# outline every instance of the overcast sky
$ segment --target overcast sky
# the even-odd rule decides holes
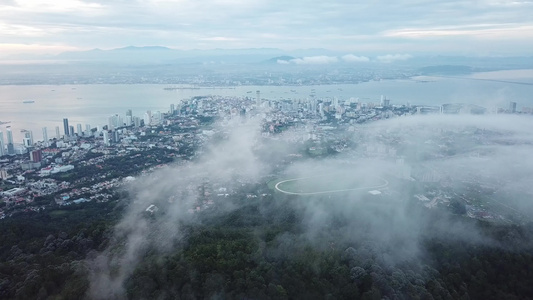
[[[82,0],[0,0],[0,56],[15,53],[58,53],[66,50],[107,49],[134,45],[138,46],[157,45],[180,49],[251,48],[269,47],[290,50],[308,48],[325,48],[358,55],[399,53],[410,54],[429,53],[440,54],[495,55],[530,55],[533,46],[533,0],[479,0],[475,1],[457,0],[405,0],[391,1],[369,0],[364,1],[344,0],[317,1],[305,0]]]

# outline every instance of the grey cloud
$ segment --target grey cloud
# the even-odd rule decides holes
[[[331,46],[356,49],[362,45],[345,41],[343,37],[354,35],[370,37],[375,50],[383,51],[387,48],[378,42],[387,45],[402,37],[390,38],[382,33],[410,29],[416,30],[454,26],[471,26],[481,24],[494,24],[498,27],[511,21],[517,26],[530,24],[531,4],[526,2],[515,5],[505,5],[501,2],[417,1],[359,3],[340,1],[308,4],[301,1],[287,3],[278,2],[204,1],[200,2],[186,1],[177,2],[85,1],[100,4],[105,8],[93,10],[89,16],[83,11],[64,14],[41,12],[22,9],[15,14],[0,10],[0,18],[8,24],[33,26],[41,28],[60,27],[64,29],[61,33],[33,39],[31,43],[73,43],[83,45],[83,41],[75,37],[80,29],[87,32],[85,45],[96,47],[119,46],[130,44],[155,44],[171,46],[183,46],[193,43],[192,48],[198,45],[214,45],[208,48],[216,48],[218,44],[227,47],[243,44],[241,40],[260,48],[266,44],[284,48],[294,47],[294,41],[298,41],[300,47],[315,47],[323,45],[318,41],[331,41]],[[233,36],[237,41],[202,41],[198,38]],[[265,27],[281,38],[259,39]],[[4,40],[8,42],[23,42],[17,39]],[[453,46],[453,39],[446,42]],[[152,32],[146,33],[147,27]],[[453,21],[449,16],[454,15]]]

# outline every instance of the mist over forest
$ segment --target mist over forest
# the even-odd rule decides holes
[[[458,282],[453,285],[441,274],[444,262],[447,269],[461,267],[461,262],[445,262],[462,255],[480,255],[485,252],[505,253],[530,257],[526,250],[531,248],[530,224],[532,187],[527,183],[533,182],[531,120],[526,117],[462,116],[414,116],[394,119],[359,128],[350,135],[351,149],[332,157],[287,159],[299,151],[300,144],[287,142],[280,145],[274,140],[262,138],[258,117],[219,124],[222,135],[197,160],[176,165],[136,179],[125,191],[125,207],[105,250],[93,254],[86,262],[89,273],[88,297],[98,299],[123,298],[163,298],[178,296],[185,298],[250,298],[383,297],[392,299],[427,298],[450,298],[491,296],[481,289],[475,292]],[[491,191],[491,198],[503,208],[501,221],[475,221],[465,216],[464,186],[475,182]],[[453,191],[443,206],[428,208],[418,204],[414,194],[435,193],[439,184],[432,182],[422,183],[404,175],[406,168],[432,170],[442,178],[441,188]],[[305,194],[287,194],[268,187],[269,182],[278,179],[305,179],[307,183],[293,183],[292,189]],[[404,159],[395,161],[375,150],[392,145]],[[159,210],[148,216],[144,210],[153,203]],[[489,276],[481,266],[471,276]],[[275,139],[290,140],[290,129]],[[380,196],[367,193],[375,186],[380,186]],[[297,278],[286,278],[295,272],[303,282],[296,284]]]

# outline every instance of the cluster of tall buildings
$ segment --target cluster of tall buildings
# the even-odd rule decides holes
[[[105,144],[108,145],[112,139],[114,141],[117,134],[116,130],[125,126],[129,126],[140,127],[144,125],[160,125],[164,120],[164,115],[159,111],[153,112],[147,110],[142,118],[133,115],[131,109],[127,109],[125,116],[114,114],[109,117],[105,126],[97,126],[96,130],[86,123],[84,130],[81,124],[77,124],[76,128],[69,124],[68,118],[63,118],[63,134],[61,134],[60,126],[55,126],[55,134],[54,138],[57,140],[66,139],[74,139],[78,137],[89,137],[95,134],[99,135],[102,134]],[[30,150],[30,157],[35,144],[33,132],[29,130],[24,131],[24,137],[22,143],[22,147],[16,147],[13,138],[13,134],[10,127],[6,131],[7,140],[4,139],[4,132],[0,131],[0,157],[7,155],[13,155],[26,153]],[[50,141],[47,127],[42,127],[42,141],[41,146],[47,147],[50,146]],[[171,115],[176,113],[176,106],[171,103],[169,112]],[[35,154],[36,160],[39,155]]]
[[[7,155],[12,155],[21,154],[23,153],[17,153],[17,149],[15,146],[13,139],[13,135],[12,131],[9,127],[6,131],[7,139],[7,144],[4,138],[3,131],[0,131],[0,157]],[[33,131],[25,131],[23,142],[23,146],[27,149],[31,150],[34,144]],[[41,155],[40,150],[34,154],[35,150],[30,152],[30,157],[32,161],[37,162],[41,160]],[[48,140],[46,134],[45,137],[45,144]],[[43,134],[45,134],[45,128],[43,128]]]
[[[5,144],[4,139],[3,133],[4,132],[0,131],[0,157],[6,155],[16,155],[15,151],[13,139],[13,135],[11,129],[8,128],[6,131],[7,139],[7,144]]]

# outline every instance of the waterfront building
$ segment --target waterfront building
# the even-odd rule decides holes
[[[13,137],[11,129],[7,129],[6,134],[7,132],[7,154],[10,155],[15,155],[15,150],[13,141]]]
[[[135,127],[140,127],[141,125],[141,119],[138,117],[134,117],[133,119],[133,123]]]
[[[0,131],[0,157],[4,156],[5,155],[6,155],[4,142],[3,133],[4,132]]]
[[[69,136],[70,134],[69,127],[68,118],[64,118],[63,120],[64,134],[65,136]]]
[[[55,129],[56,135],[56,140],[59,140],[60,138],[60,127],[58,126],[57,125]]]
[[[43,144],[46,148],[47,147],[49,146],[49,142],[47,132],[47,127],[43,127],[42,129],[43,139]]]
[[[32,131],[26,131],[25,134],[25,136],[23,140],[23,143],[25,147],[32,147],[34,143],[33,139],[33,135]]]
[[[113,130],[120,127],[124,126],[122,118],[117,114],[113,115],[108,118],[108,130]]]
[[[152,121],[152,118],[151,111],[147,111],[144,115],[144,122],[145,126],[150,125]]]
[[[31,141],[30,138],[26,137],[24,137],[23,140],[23,146],[27,148],[32,147]]]
[[[103,133],[103,137],[104,145],[106,146],[110,146],[109,134],[108,130],[104,130]]]
[[[162,115],[160,111],[156,111],[153,116],[151,120],[151,123],[155,125],[159,125],[161,123],[162,119]]]
[[[88,136],[92,136],[92,133],[91,128],[89,124],[86,124],[85,127],[85,135]]]

